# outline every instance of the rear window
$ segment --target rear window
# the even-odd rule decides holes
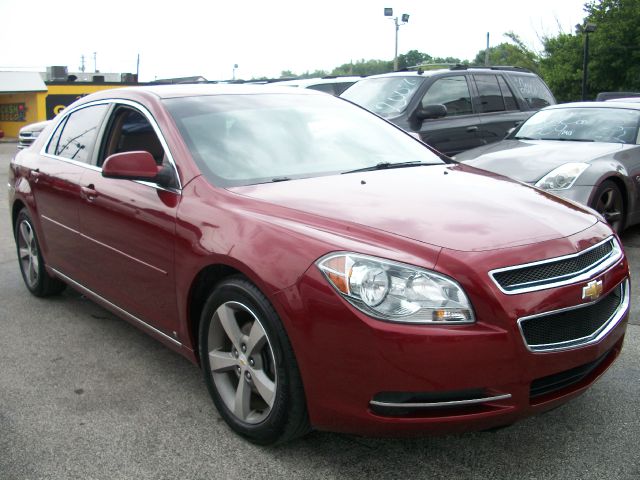
[[[532,75],[510,75],[510,79],[527,103],[530,108],[535,109],[539,109],[556,103],[554,98],[546,85],[539,77]]]

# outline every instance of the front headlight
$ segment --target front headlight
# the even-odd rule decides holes
[[[358,309],[370,316],[384,320],[407,323],[442,324],[462,324],[475,322],[472,306],[462,288],[453,280],[442,275],[422,268],[355,253],[337,253],[325,256],[317,261],[317,265],[334,288],[347,300]]]
[[[550,172],[537,182],[534,186],[547,190],[560,190],[570,188],[581,174],[590,166],[586,163],[567,163],[560,166]]]

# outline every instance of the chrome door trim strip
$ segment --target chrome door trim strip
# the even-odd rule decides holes
[[[501,292],[508,295],[527,293],[581,282],[600,274],[619,261],[623,256],[623,251],[618,241],[613,235],[604,240],[588,248],[576,253],[529,263],[500,268],[489,271],[489,276]],[[580,256],[610,241],[613,241],[613,248],[609,255],[596,264],[574,273],[547,279],[550,283],[546,283],[522,288],[517,288],[510,290],[504,289],[496,279],[495,274],[503,272],[538,266],[546,264],[559,262]]]
[[[571,340],[549,344],[541,344],[529,345],[526,340],[523,329],[522,323],[529,320],[569,311],[576,310],[590,306],[602,300],[602,298],[598,300],[570,307],[519,318],[517,322],[523,341],[528,351],[535,353],[543,353],[563,351],[572,349],[579,348],[597,343],[602,340],[605,336],[619,324],[621,320],[628,312],[630,303],[630,298],[629,279],[626,278],[607,293],[610,294],[622,284],[622,294],[620,303],[611,317],[597,330],[588,336]]]
[[[134,323],[160,336],[164,339],[169,341],[178,347],[183,345],[177,340],[154,327],[116,305],[84,286],[65,275],[54,268],[49,267],[55,275],[64,281],[70,284],[75,288],[79,290],[84,294],[93,298],[107,305],[107,307],[122,315]]]
[[[439,402],[417,403],[399,403],[383,402],[372,400],[370,401],[370,405],[382,407],[399,408],[426,408],[449,407],[473,405],[484,403],[505,400],[511,398],[512,394],[504,394],[495,396],[482,398],[463,400]]]

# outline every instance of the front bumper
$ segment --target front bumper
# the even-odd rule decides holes
[[[338,295],[314,265],[294,288],[280,292],[278,302],[297,357],[304,383],[311,423],[318,429],[378,436],[406,434],[447,433],[486,429],[510,424],[521,418],[556,407],[583,392],[615,361],[622,347],[627,323],[628,305],[605,335],[594,343],[561,351],[533,352],[527,349],[517,322],[519,318],[582,303],[576,284],[519,295],[504,295],[487,280],[485,285],[473,289],[467,286],[477,280],[472,277],[463,280],[471,294],[478,322],[471,325],[449,326],[399,324],[374,320],[356,310]],[[600,276],[609,291],[628,279],[628,266],[624,257]]]

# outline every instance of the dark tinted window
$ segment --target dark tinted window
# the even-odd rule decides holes
[[[495,75],[474,75],[474,77],[479,94],[480,106],[480,111],[484,113],[504,111],[505,107],[498,81]]]
[[[97,105],[80,109],[71,114],[59,128],[54,135],[47,149],[47,153],[59,156],[73,160],[86,163],[90,162],[98,131],[104,116],[108,107],[107,105]]]
[[[540,78],[532,75],[510,75],[510,79],[531,108],[539,109],[556,103],[552,95]]]
[[[435,81],[429,88],[422,100],[422,106],[437,104],[441,104],[447,106],[447,116],[463,115],[472,113],[472,107],[470,94],[466,79],[463,75],[447,77]]]
[[[506,110],[517,110],[519,109],[516,101],[514,97],[513,93],[510,88],[502,77],[503,76],[497,76],[500,87],[501,92],[505,103]]]
[[[333,84],[327,83],[323,83],[325,84],[318,84],[309,86],[308,88],[311,89],[328,93],[333,95],[334,93],[334,89]]]

